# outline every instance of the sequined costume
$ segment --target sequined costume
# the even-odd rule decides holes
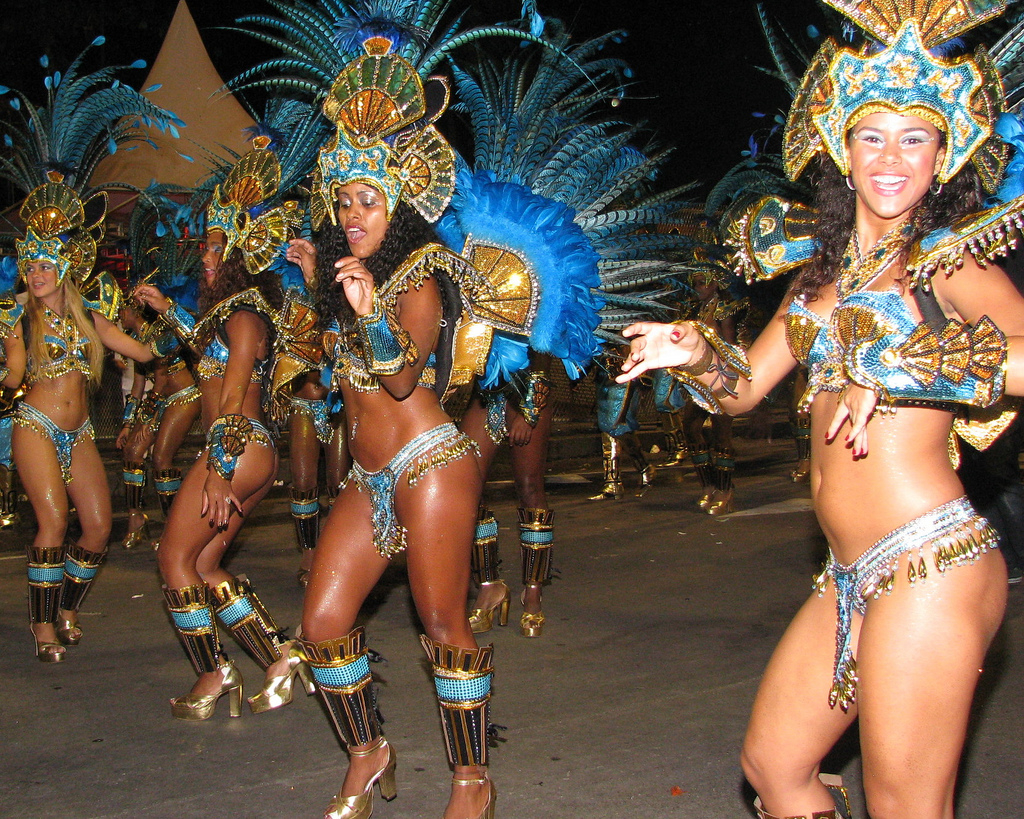
[[[14,423],[19,426],[33,430],[51,441],[54,447],[65,486],[72,482],[71,471],[73,447],[84,440],[94,440],[95,436],[91,420],[87,418],[76,430],[65,430],[59,427],[41,410],[22,401],[14,417]]]

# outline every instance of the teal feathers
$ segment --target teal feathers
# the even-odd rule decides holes
[[[126,143],[149,140],[139,126],[143,123],[175,135],[184,123],[171,112],[156,106],[140,93],[116,78],[122,70],[142,68],[146,64],[140,61],[126,66],[112,66],[82,75],[80,69],[88,48],[61,74],[58,70],[46,78],[47,99],[45,104],[36,106],[23,92],[0,87],[0,102],[6,97],[12,112],[2,118],[0,125],[6,150],[0,152],[0,177],[7,179],[26,194],[45,181],[49,172],[61,173],[65,182],[85,196],[89,194],[89,179],[100,161]],[[101,45],[104,38],[97,38],[91,45]]]

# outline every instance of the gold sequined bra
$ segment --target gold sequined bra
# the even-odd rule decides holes
[[[71,315],[61,316],[44,306],[43,315],[46,323],[43,338],[46,351],[51,361],[31,361],[27,371],[27,384],[31,385],[44,378],[55,379],[72,372],[80,372],[88,379],[92,375],[88,352],[90,341],[81,331]]]
[[[941,330],[935,330],[914,318],[900,292],[859,290],[841,300],[828,320],[807,308],[799,298],[792,301],[786,315],[786,339],[795,358],[809,368],[808,386],[800,405],[805,409],[819,391],[839,392],[851,383],[876,391],[883,401],[893,404],[903,402],[989,406],[1002,395],[1005,378],[1006,341],[1003,335],[986,316],[972,326],[949,320]]]

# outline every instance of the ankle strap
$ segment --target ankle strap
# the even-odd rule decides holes
[[[348,749],[349,756],[360,757],[365,757],[371,755],[387,744],[385,737],[380,736],[377,740],[366,748],[361,750],[351,747],[351,745]]]
[[[488,776],[484,775],[482,778],[466,779],[457,778],[453,777],[452,784],[461,786],[466,785],[485,785],[490,781]]]

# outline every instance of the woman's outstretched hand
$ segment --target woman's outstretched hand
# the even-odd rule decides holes
[[[868,453],[868,444],[867,425],[875,410],[878,400],[878,394],[873,390],[851,384],[844,389],[830,425],[826,433],[826,441],[832,443],[848,419],[851,428],[846,437],[847,446],[851,449],[854,458],[864,458]]]
[[[641,322],[627,327],[621,335],[631,339],[629,351],[615,380],[620,384],[637,377],[647,370],[684,366],[700,358],[704,351],[705,340],[689,323],[671,324]]]
[[[367,315],[372,312],[373,307],[372,298],[375,286],[372,275],[364,266],[361,260],[355,257],[350,256],[339,259],[334,265],[337,271],[335,281],[341,284],[347,300],[357,316]]]

